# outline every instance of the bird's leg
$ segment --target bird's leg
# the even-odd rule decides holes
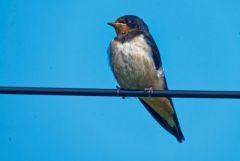
[[[117,91],[117,95],[119,95],[121,89],[124,89],[122,88],[117,85],[116,84]],[[125,99],[125,96],[122,96],[122,99]]]
[[[147,93],[148,93],[148,97],[152,97],[151,96],[153,93],[153,88],[151,87],[147,87],[149,88],[144,88],[144,92]]]

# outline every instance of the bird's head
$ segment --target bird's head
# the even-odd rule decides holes
[[[121,35],[126,34],[132,31],[138,30],[143,31],[148,33],[149,31],[147,26],[143,20],[136,16],[132,15],[127,15],[123,16],[119,18],[114,22],[111,22],[107,24],[115,28],[115,30],[117,34],[117,35]]]

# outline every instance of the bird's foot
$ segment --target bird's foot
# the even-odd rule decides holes
[[[144,88],[144,92],[147,93],[148,93],[148,97],[152,97],[151,96],[153,93],[153,88],[151,87],[147,88]]]
[[[120,93],[121,88],[122,89],[124,88],[122,88],[117,85],[116,84],[117,91],[117,95],[121,94]],[[122,96],[122,99],[125,99],[125,96]]]

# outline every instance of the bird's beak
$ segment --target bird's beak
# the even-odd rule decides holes
[[[115,27],[117,25],[113,22],[108,22],[107,24],[113,27]]]

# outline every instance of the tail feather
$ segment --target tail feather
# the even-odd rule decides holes
[[[143,99],[139,98],[139,99],[141,102],[145,107],[148,111],[160,125],[164,128],[170,133],[174,136],[175,136],[177,140],[181,143],[184,139],[185,140],[184,136],[181,130],[177,116],[175,110],[174,110],[172,101],[170,98],[169,100],[171,104],[174,111],[173,118],[176,125],[176,126],[171,127],[166,120],[161,117],[155,110],[154,112],[154,109],[146,103]]]

